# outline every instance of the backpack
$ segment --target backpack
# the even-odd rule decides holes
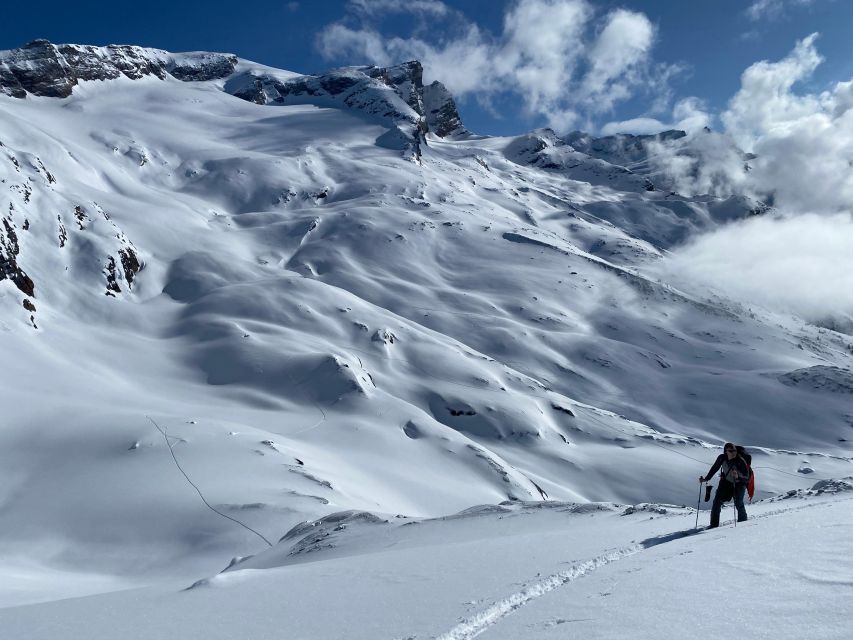
[[[747,487],[747,491],[750,501],[753,500],[755,488],[755,477],[751,465],[752,457],[742,446],[736,445],[737,454],[746,462],[749,471],[749,475]]]

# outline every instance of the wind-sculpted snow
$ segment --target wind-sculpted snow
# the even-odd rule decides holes
[[[737,216],[744,201],[647,191],[635,173],[559,145],[554,168],[519,153],[517,139],[468,136],[455,125],[446,136],[421,128],[434,110],[449,113],[418,86],[416,67],[347,69],[308,78],[240,62],[230,77],[198,82],[122,80],[78,83],[64,99],[21,100],[0,95],[0,334],[3,422],[0,426],[0,510],[16,526],[1,533],[3,553],[38,561],[31,575],[36,593],[65,569],[113,577],[135,567],[133,584],[179,578],[191,583],[227,558],[252,554],[265,543],[233,518],[274,542],[295,524],[345,510],[420,517],[439,516],[480,504],[543,501],[691,504],[697,483],[727,439],[752,447],[762,467],[757,495],[849,474],[852,419],[848,394],[780,382],[780,376],[815,367],[852,368],[850,337],[697,290],[682,290],[658,279],[653,267],[671,244]],[[261,105],[228,93],[243,73],[295,90],[278,104]],[[387,142],[399,133],[421,140],[419,164]]]

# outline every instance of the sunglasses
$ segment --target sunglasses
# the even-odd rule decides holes
[[[725,448],[724,451],[729,452],[734,452],[737,450],[733,448]]]

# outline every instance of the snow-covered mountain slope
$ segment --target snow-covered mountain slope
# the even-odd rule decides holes
[[[450,97],[440,85],[423,86],[416,62],[385,69],[358,67],[307,77],[216,54],[174,54],[134,48],[57,47],[42,43],[0,55],[0,218],[0,352],[3,356],[0,437],[0,533],[10,592],[29,587],[35,599],[92,592],[168,578],[189,579],[220,565],[223,557],[256,552],[298,522],[349,509],[427,517],[506,499],[692,503],[696,478],[709,467],[722,441],[735,440],[753,448],[761,497],[824,477],[850,475],[853,420],[848,384],[853,352],[851,337],[702,292],[678,290],[650,274],[669,246],[693,234],[755,211],[750,201],[647,190],[647,177],[537,132],[517,138],[479,137],[465,131]],[[86,575],[62,591],[60,573]],[[70,94],[32,90],[66,83]],[[151,73],[124,73],[130,59]]]

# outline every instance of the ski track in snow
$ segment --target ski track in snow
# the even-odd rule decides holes
[[[625,547],[577,564],[567,570],[556,573],[500,600],[479,613],[465,619],[447,632],[435,637],[434,640],[468,640],[476,637],[531,601],[587,575],[602,567],[651,548],[706,531],[706,528],[692,528],[646,539],[638,544]],[[785,513],[826,505],[822,502],[794,506],[770,511],[750,517],[747,522],[780,515]],[[736,526],[735,520],[722,522],[720,529],[725,530],[727,525]],[[849,501],[853,498],[846,498],[838,501]]]
[[[437,636],[435,640],[465,640],[476,637],[504,618],[529,602],[590,573],[601,567],[640,552],[644,549],[643,545],[633,545],[576,565],[569,569],[552,575],[498,602],[481,612],[465,620],[444,634]]]

